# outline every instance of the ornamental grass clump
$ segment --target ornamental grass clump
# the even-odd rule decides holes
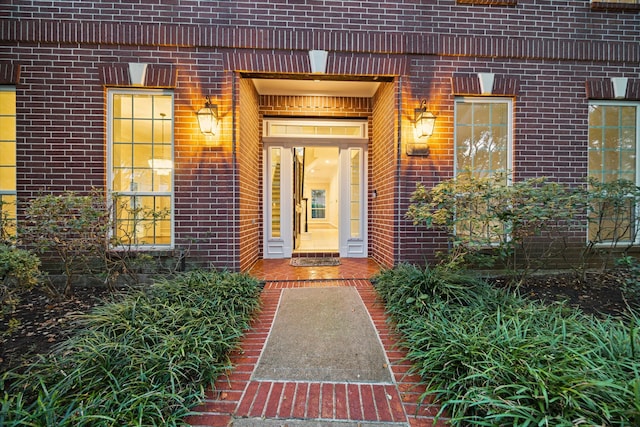
[[[446,268],[422,269],[402,265],[397,269],[383,272],[373,281],[402,336],[415,372],[425,380],[429,391],[442,405],[442,413],[450,417],[453,425],[486,426],[571,426],[578,425],[601,426],[627,426],[640,424],[640,319],[634,313],[623,319],[592,317],[560,304],[547,305],[531,301],[487,285],[478,284],[478,280],[459,271],[454,274]],[[449,276],[455,278],[449,291],[445,290]]]
[[[81,318],[78,331],[50,354],[29,367],[25,373],[9,373],[3,378],[0,414],[0,426],[43,425],[68,426],[180,425],[180,421],[204,396],[204,387],[212,384],[218,375],[230,367],[228,354],[237,344],[259,304],[259,288],[256,280],[246,275],[222,272],[196,272],[180,275],[172,280],[155,284],[150,289],[129,295],[95,309],[92,313]]]

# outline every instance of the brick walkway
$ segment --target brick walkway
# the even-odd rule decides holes
[[[235,369],[215,381],[215,391],[210,390],[204,403],[194,411],[198,413],[187,420],[192,426],[204,427],[232,425],[233,417],[272,420],[281,420],[284,427],[289,420],[311,420],[322,423],[333,421],[376,422],[400,426],[447,426],[444,420],[433,421],[439,407],[426,401],[419,405],[420,396],[424,393],[424,387],[419,384],[417,376],[406,374],[410,367],[403,359],[405,352],[397,347],[396,338],[387,324],[383,306],[376,298],[375,292],[368,279],[378,268],[369,260],[343,260],[342,266],[317,268],[297,267],[294,274],[282,260],[265,260],[250,272],[258,277],[267,279],[262,296],[262,310],[241,342],[241,349],[232,353],[231,360]],[[394,379],[394,383],[369,383],[254,381],[251,377],[263,349],[275,316],[282,289],[294,287],[328,287],[332,286],[351,286],[356,288],[370,315],[386,353]],[[273,280],[279,270],[282,277],[299,276],[292,280]],[[305,270],[314,280],[304,279]]]

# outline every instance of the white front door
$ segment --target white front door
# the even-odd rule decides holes
[[[295,224],[296,215],[300,215],[294,192],[294,164],[296,160],[296,150],[300,154],[300,143],[290,147],[286,144],[266,144],[264,152],[265,165],[264,172],[264,210],[265,214],[264,233],[264,258],[291,258],[295,246],[296,230],[300,225]],[[331,196],[337,198],[338,251],[341,257],[367,257],[366,210],[366,146],[351,147],[346,145],[339,148],[338,162],[340,167],[336,168],[337,195]],[[311,212],[307,212],[307,219],[313,216]],[[307,225],[308,219],[303,221],[303,228]],[[309,211],[313,208],[309,200]]]
[[[264,258],[289,258],[300,245],[302,228],[318,218],[303,219],[302,211],[309,218],[313,215],[312,197],[301,195],[307,178],[312,172],[306,170],[304,150],[319,147],[338,149],[338,165],[332,175],[331,202],[338,214],[335,221],[332,213],[329,222],[338,227],[338,250],[341,257],[367,257],[367,162],[368,128],[366,120],[339,120],[265,119],[263,123],[264,194]],[[308,188],[313,186],[309,177]]]

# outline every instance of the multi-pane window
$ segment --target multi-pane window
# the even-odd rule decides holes
[[[512,100],[505,98],[494,98],[480,97],[472,98],[460,97],[455,100],[455,149],[455,170],[457,179],[474,181],[492,178],[491,183],[497,182],[506,185],[511,182],[512,134]],[[491,201],[480,199],[473,194],[461,194],[456,205],[456,214],[459,220],[455,233],[459,236],[465,236],[471,241],[481,245],[495,243],[505,238],[508,231],[501,228],[499,222],[491,221]],[[486,221],[478,220],[485,217]]]
[[[0,86],[0,209],[0,238],[3,241],[16,234],[16,94],[15,87],[11,86]]]
[[[118,245],[128,245],[153,248],[172,247],[173,240],[173,93],[164,91],[136,91],[112,90],[108,92],[109,152],[109,191],[113,199],[114,231],[113,235]]]
[[[589,136],[588,159],[589,177],[601,187],[600,195],[592,201],[589,229],[589,240],[597,243],[613,241],[634,241],[637,234],[636,213],[637,208],[634,197],[630,194],[628,198],[615,196],[614,192],[624,188],[625,182],[632,187],[638,184],[638,167],[637,146],[639,135],[638,124],[640,120],[640,103],[592,102],[589,106]],[[623,183],[616,187],[605,187],[617,183]]]
[[[493,98],[457,98],[455,104],[455,160],[457,176],[468,174],[473,177],[477,178],[493,176],[498,173],[507,174],[511,168],[511,146],[512,104],[511,99]]]

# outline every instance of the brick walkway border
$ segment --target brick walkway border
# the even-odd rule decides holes
[[[230,354],[234,369],[229,373],[218,378],[214,385],[215,391],[208,390],[205,402],[194,410],[196,414],[185,420],[194,427],[217,427],[228,426],[234,418],[242,417],[289,420],[293,419],[321,421],[357,421],[399,423],[413,427],[440,427],[448,425],[444,419],[433,420],[440,407],[428,401],[418,403],[425,389],[417,375],[409,375],[410,364],[402,359],[407,355],[397,344],[397,337],[388,324],[383,305],[376,297],[375,291],[369,280],[350,280],[282,281],[267,282],[261,295],[262,310],[253,321],[251,329],[246,333],[240,345],[240,349]],[[286,288],[311,287],[330,287],[335,286],[351,286],[356,288],[369,313],[387,355],[395,384],[357,383],[252,381],[251,376],[263,349],[275,317],[282,290]]]

